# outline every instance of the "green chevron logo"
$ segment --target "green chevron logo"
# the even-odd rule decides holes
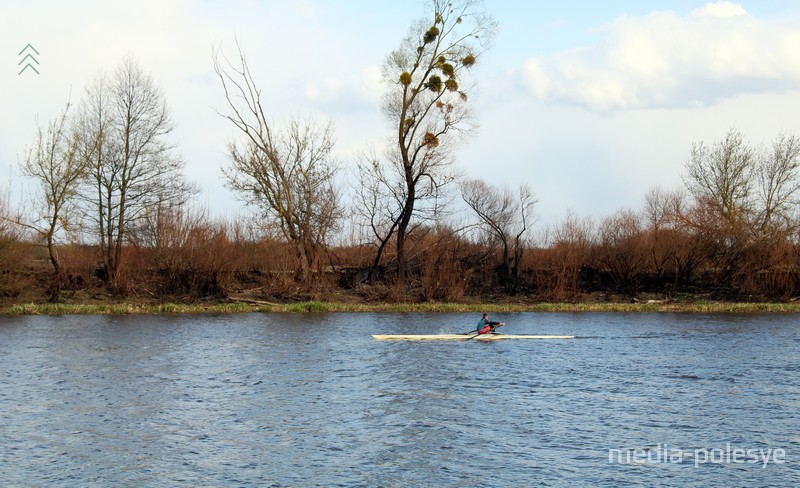
[[[19,67],[26,63],[18,73],[19,76],[29,68],[34,71],[37,75],[40,74],[33,62],[35,65],[39,65],[39,63],[34,56],[33,53],[38,56],[39,52],[29,43],[18,53],[18,56],[23,56],[23,54],[27,52],[27,54],[22,58],[18,64]]]

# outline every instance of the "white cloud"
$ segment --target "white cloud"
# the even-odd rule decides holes
[[[725,18],[743,15],[747,15],[747,12],[740,6],[731,2],[725,1],[720,1],[708,4],[702,8],[692,12],[692,16],[704,16],[720,18]]]
[[[622,16],[603,29],[603,40],[595,46],[565,51],[552,55],[528,59],[524,66],[529,91],[543,99],[574,104],[601,111],[662,107],[673,108],[711,105],[724,98],[743,94],[794,90],[800,82],[800,26],[780,24],[752,17],[739,5],[724,1],[710,4],[685,16],[670,12],[655,12],[643,17]]]

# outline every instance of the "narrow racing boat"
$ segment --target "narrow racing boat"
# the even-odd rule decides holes
[[[483,334],[479,335],[471,334],[445,334],[423,335],[379,335],[373,334],[372,337],[377,340],[398,340],[419,341],[442,340],[474,340],[489,341],[511,339],[574,339],[574,336],[548,335],[522,335],[500,334]]]

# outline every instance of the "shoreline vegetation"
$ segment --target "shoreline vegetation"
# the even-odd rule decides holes
[[[632,303],[607,302],[603,303],[544,303],[528,304],[506,303],[380,303],[360,304],[319,301],[305,301],[281,304],[277,303],[210,302],[184,303],[146,303],[124,302],[87,304],[43,303],[17,304],[0,308],[0,315],[106,315],[164,314],[228,314],[253,312],[270,313],[325,313],[334,312],[377,313],[391,312],[404,313],[439,313],[480,312],[503,313],[534,312],[558,312],[569,313],[592,312],[626,313],[632,312],[670,313],[800,313],[800,303],[722,302],[712,301],[669,302],[655,301]]]

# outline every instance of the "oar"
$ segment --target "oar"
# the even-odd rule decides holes
[[[480,334],[476,333],[476,334],[465,339],[465,341],[467,341],[475,338],[483,334]],[[502,322],[495,326],[495,330],[498,328],[503,326],[507,324],[504,323]]]

